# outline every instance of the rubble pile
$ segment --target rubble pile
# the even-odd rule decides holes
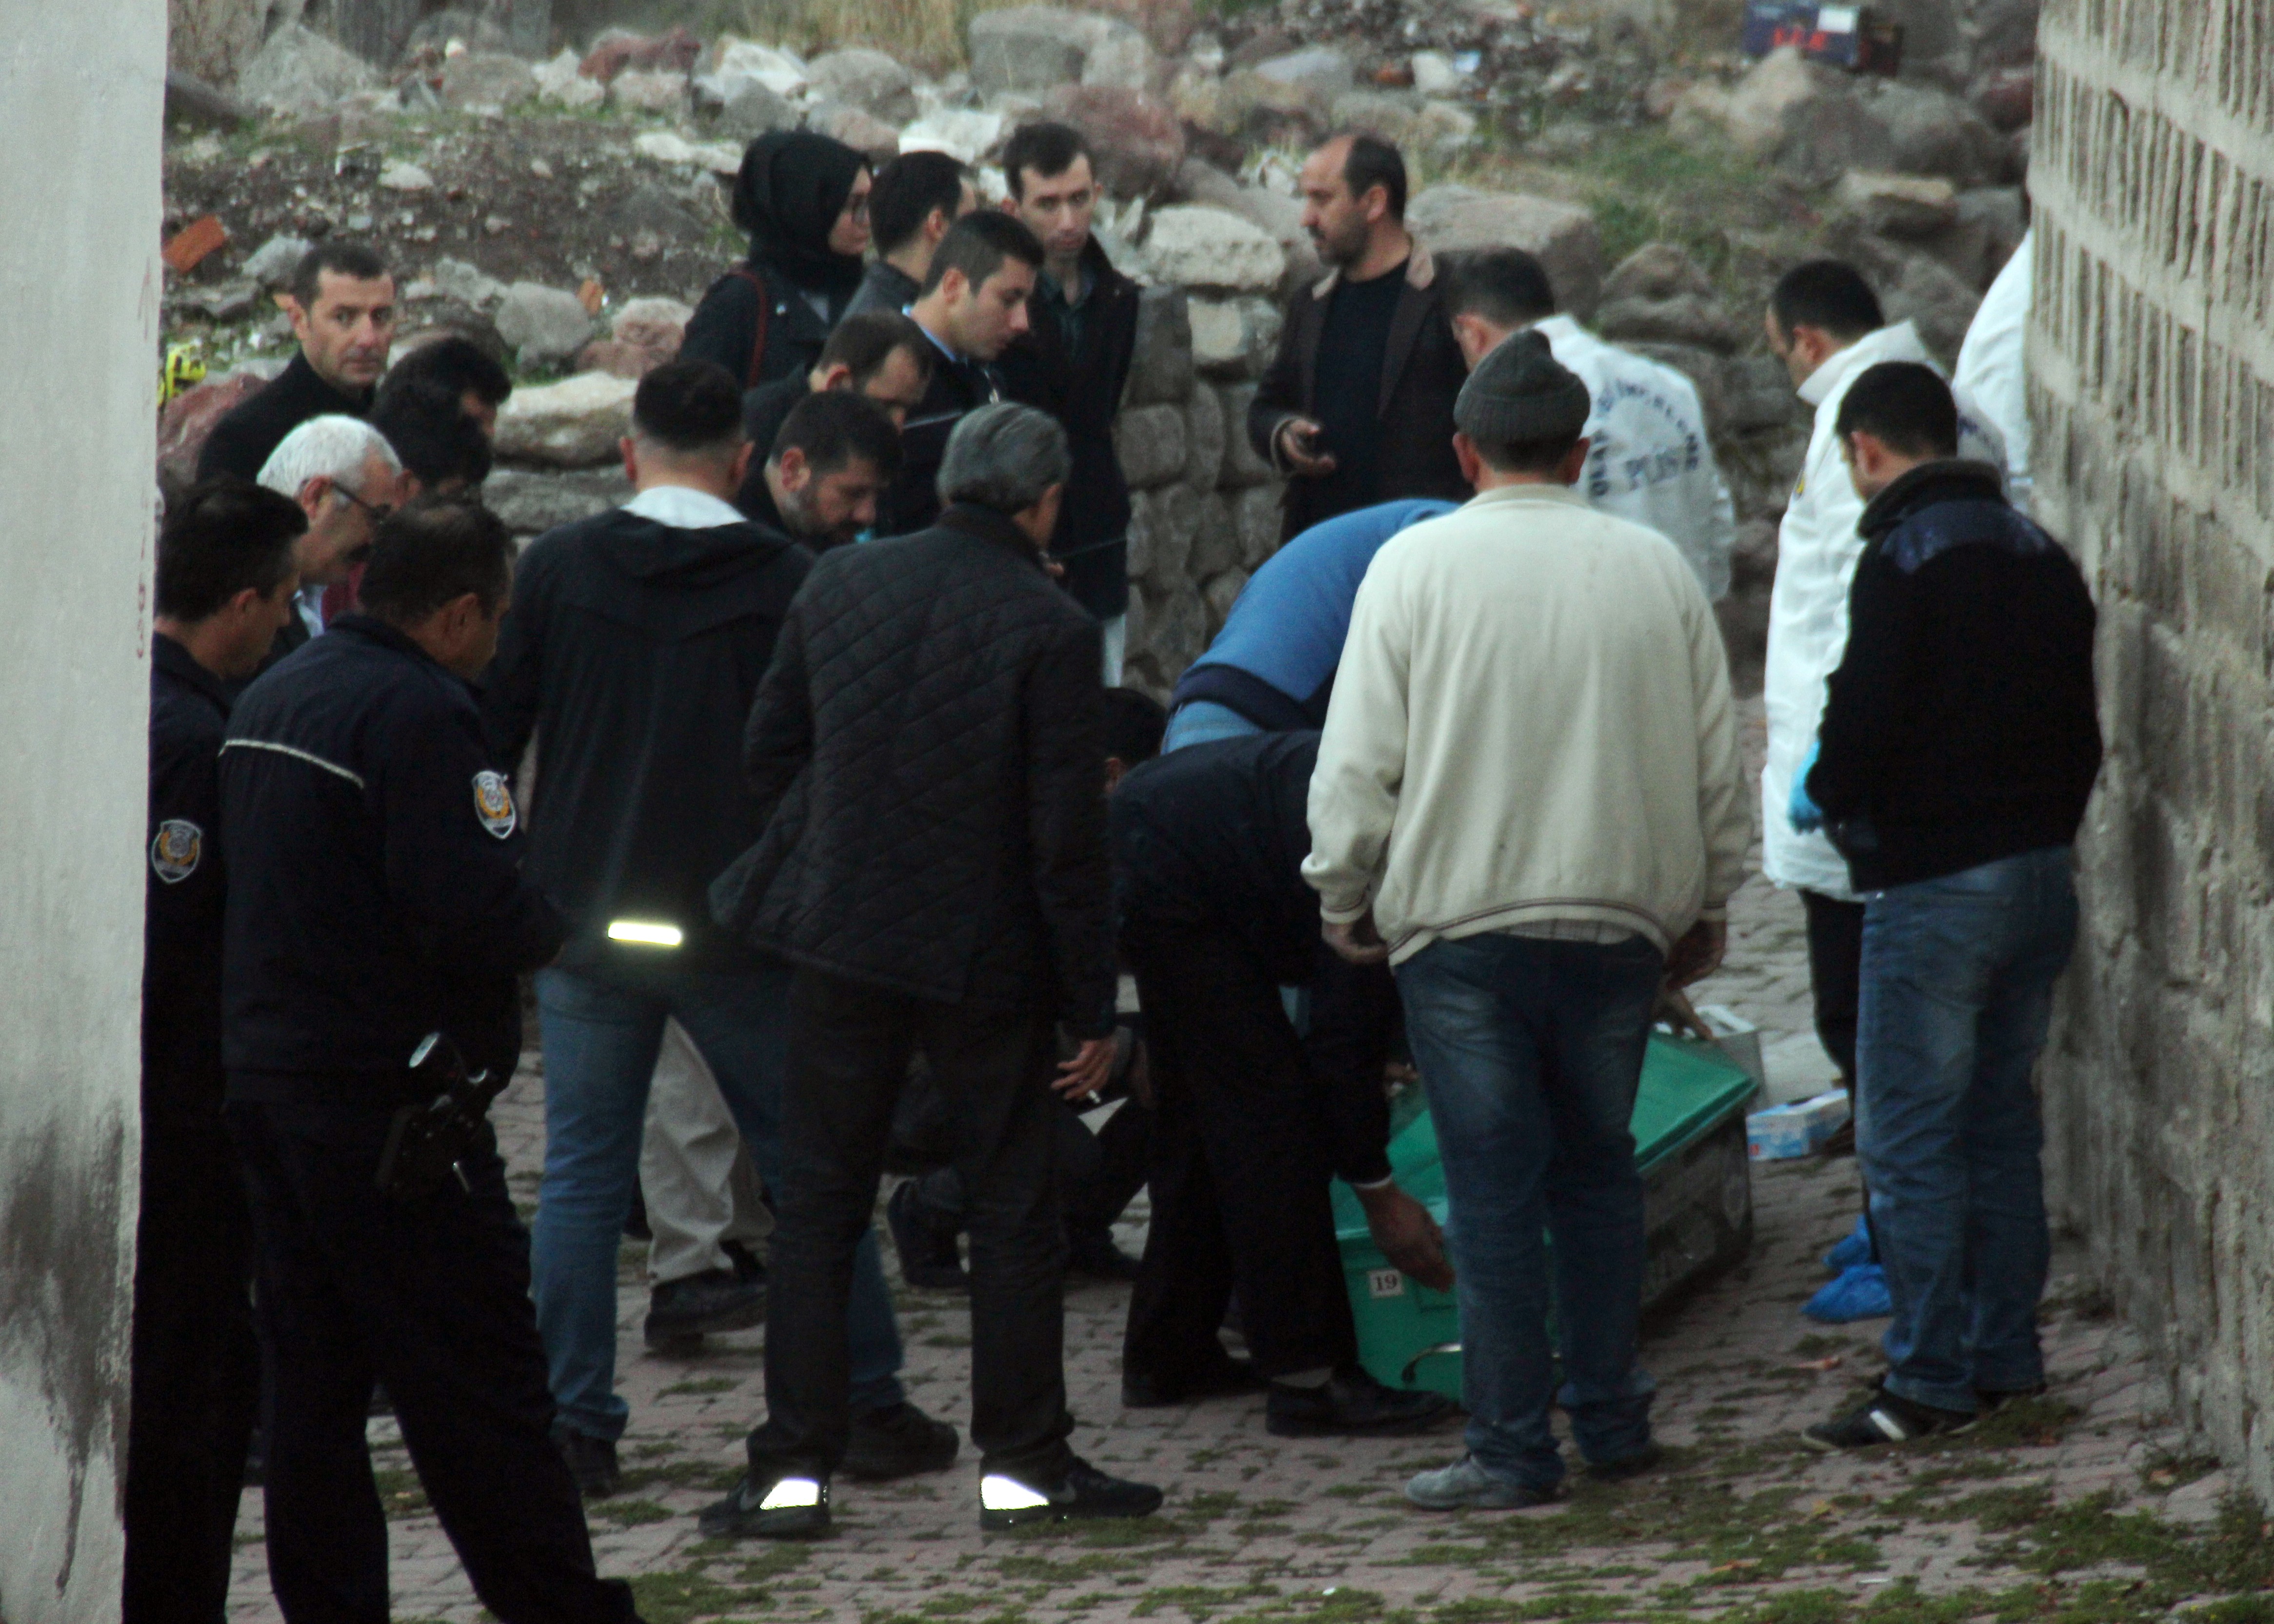
[[[221,0],[169,76],[166,233],[200,255],[169,278],[163,309],[168,342],[201,346],[210,379],[169,405],[162,441],[177,472],[219,406],[282,365],[290,337],[272,298],[307,243],[333,232],[373,238],[398,267],[405,337],[435,326],[467,332],[509,361],[522,382],[504,417],[492,501],[523,533],[593,510],[623,494],[607,466],[635,379],[674,352],[691,304],[742,250],[726,202],[744,143],[771,129],[820,129],[884,161],[902,150],[942,149],[978,166],[983,191],[1001,196],[1000,146],[1021,120],[1048,116],[1076,124],[1093,143],[1104,192],[1096,229],[1109,254],[1147,288],[1141,351],[1118,432],[1133,490],[1131,664],[1134,680],[1165,692],[1276,543],[1277,485],[1245,442],[1245,405],[1276,342],[1284,297],[1321,274],[1293,184],[1304,151],[1330,132],[1367,128],[1398,143],[1418,172],[1408,221],[1433,249],[1514,243],[1540,255],[1567,310],[1696,380],[1745,528],[1726,622],[1739,644],[1763,617],[1775,527],[1804,444],[1805,417],[1758,335],[1758,309],[1735,309],[1691,253],[1659,241],[1611,266],[1596,211],[1565,196],[1522,195],[1485,184],[1509,163],[1578,162],[1604,132],[1658,126],[1683,147],[1743,154],[1826,251],[1854,258],[1946,357],[2021,233],[2030,107],[2028,37],[2008,0],[1905,0],[1922,47],[1894,80],[1849,75],[1781,50],[1754,64],[1683,22],[1692,0],[1585,0],[1538,6],[1502,0],[1287,0],[1197,18],[1187,0],[1109,0],[1088,11],[1025,4],[972,17],[964,67],[936,76],[865,43],[802,56],[765,40],[613,31],[523,56],[512,28],[471,10],[427,15],[382,64],[295,20],[275,25],[220,86],[190,71],[225,57]]]

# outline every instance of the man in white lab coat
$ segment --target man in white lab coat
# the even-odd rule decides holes
[[[1590,393],[1589,455],[1577,489],[1592,508],[1655,530],[1676,545],[1711,601],[1728,591],[1735,522],[1732,499],[1714,462],[1697,390],[1682,372],[1606,342],[1557,311],[1550,282],[1538,259],[1520,249],[1495,248],[1448,257],[1446,310],[1465,361],[1471,368],[1513,333],[1529,328],[1547,339],[1555,361],[1578,376]]]
[[[1976,402],[2005,439],[2009,492],[2015,505],[2025,508],[2032,482],[2029,469],[2030,437],[2026,400],[2025,337],[2032,305],[2032,233],[2027,232],[1984,296],[1961,347],[1953,387]]]
[[[1781,522],[1768,629],[1765,686],[1768,748],[1762,779],[1763,873],[1776,884],[1799,889],[1805,907],[1816,1028],[1845,1084],[1854,1084],[1864,903],[1850,887],[1849,866],[1820,830],[1803,834],[1793,827],[1788,810],[1794,777],[1813,748],[1826,702],[1827,677],[1839,665],[1847,643],[1849,593],[1864,544],[1856,529],[1864,504],[1848,476],[1834,425],[1849,386],[1869,367],[1889,360],[1933,363],[1910,321],[1887,327],[1878,297],[1862,274],[1846,263],[1823,259],[1796,267],[1776,283],[1766,318],[1767,341],[1816,414],[1803,468]],[[1960,456],[2005,468],[2003,440],[1986,416],[1959,391]]]

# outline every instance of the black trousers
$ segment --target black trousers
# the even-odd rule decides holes
[[[1224,1357],[1216,1335],[1235,1285],[1254,1365],[1267,1377],[1356,1362],[1356,1335],[1334,1231],[1329,1189],[1335,1169],[1334,1091],[1314,1064],[1284,1009],[1276,981],[1254,953],[1233,937],[1201,928],[1133,921],[1122,932],[1123,954],[1135,974],[1143,1009],[1156,1101],[1150,1231],[1125,1333],[1124,1374],[1148,1378],[1171,1395],[1209,1372]]]
[[[144,1115],[131,1376],[132,1403],[124,1511],[124,1624],[218,1624],[225,1618],[237,1517],[260,1389],[260,1357],[251,1309],[252,1241],[243,1179],[217,1105],[209,1121],[150,1109]]]
[[[769,1416],[748,1440],[754,1474],[828,1476],[844,1457],[848,1426],[847,1315],[855,1246],[871,1222],[891,1125],[914,1053],[922,1050],[944,1098],[960,1121],[957,1167],[967,1197],[971,1290],[973,1435],[988,1470],[1053,1482],[1070,1461],[1062,1357],[1065,1241],[1056,1189],[1051,1079],[1058,1057],[1054,1022],[1043,1013],[986,1011],[925,1002],[801,967],[791,986],[788,1078],[783,1109],[783,1171],[771,1246],[765,1364]]]
[[[245,1167],[259,1256],[260,1322],[275,1377],[266,1480],[267,1542],[273,1590],[290,1624],[383,1624],[389,1618],[387,1531],[364,1434],[373,1380],[385,1382],[418,1476],[479,1598],[505,1624],[608,1624],[636,1618],[628,1586],[597,1577],[578,1491],[549,1434],[554,1414],[531,1297],[527,1237],[513,1208],[493,1143],[462,1161],[471,1192],[448,1180],[436,1194],[408,1206],[382,1196],[373,1184],[388,1117],[374,1109],[233,1102],[228,1118]]]
[[[1070,1235],[1109,1229],[1147,1182],[1152,1154],[1153,1110],[1129,1097],[1096,1134],[1089,1130],[1075,1107],[1060,1100],[1053,1122],[1062,1213]],[[967,1203],[960,1175],[951,1160],[918,1178],[915,1202],[930,1216],[961,1227]],[[937,1098],[927,1074],[923,1086]],[[937,1108],[945,1115],[944,1101]]]
[[[1803,890],[1799,892],[1804,907],[1815,1027],[1822,1045],[1839,1069],[1844,1084],[1852,1087],[1856,1076],[1856,1046],[1859,1015],[1862,936],[1865,906]]]

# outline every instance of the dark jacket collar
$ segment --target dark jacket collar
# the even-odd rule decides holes
[[[335,413],[361,417],[368,413],[375,395],[375,387],[353,395],[342,391],[320,376],[307,359],[305,351],[297,351],[279,378],[276,384],[290,394],[321,403],[321,409],[311,416]]]
[[[1947,501],[1973,500],[2007,504],[2004,476],[1993,464],[1953,458],[1924,462],[1898,477],[1870,500],[1859,519],[1856,530],[1867,539],[1875,539],[1893,530],[1917,509]]]
[[[223,680],[200,665],[182,643],[162,632],[153,632],[152,653],[154,670],[208,698],[225,717],[230,710],[230,688]]]
[[[958,503],[947,508],[936,522],[938,528],[953,530],[1002,545],[1041,570],[1044,568],[1043,558],[1032,541],[1010,516],[975,504]]]
[[[409,657],[445,675],[452,675],[409,635],[395,627],[366,613],[358,612],[342,616],[326,626],[326,637],[343,634]]]

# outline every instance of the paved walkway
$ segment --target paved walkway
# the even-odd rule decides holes
[[[1804,1452],[1794,1438],[1877,1372],[1877,1326],[1814,1327],[1796,1310],[1825,1277],[1817,1258],[1852,1222],[1858,1193],[1852,1160],[1755,1168],[1756,1241],[1749,1262],[1696,1296],[1649,1334],[1645,1358],[1660,1383],[1657,1427],[1672,1456],[1661,1473],[1612,1490],[1582,1483],[1565,1503],[1537,1512],[1434,1516],[1407,1508],[1397,1491],[1410,1472],[1459,1453],[1458,1435],[1372,1443],[1282,1440],[1263,1432],[1260,1400],[1133,1413],[1118,1404],[1118,1348],[1126,1288],[1083,1285],[1067,1298],[1067,1364],[1077,1449],[1103,1468],[1164,1485],[1168,1507],[1145,1522],[986,1537],[975,1526],[976,1462],[908,1484],[840,1488],[838,1537],[811,1547],[704,1541],[692,1514],[735,1479],[742,1435],[762,1407],[761,1331],[715,1338],[697,1357],[658,1358],[641,1345],[642,1248],[623,1252],[619,1381],[632,1408],[625,1492],[590,1509],[602,1571],[631,1577],[650,1624],[715,1619],[907,1624],[965,1617],[994,1624],[1152,1618],[1181,1620],[1722,1620],[1726,1624],[1953,1624],[1977,1618],[2094,1624],[2165,1617],[2188,1598],[2231,1598],[2194,1615],[2207,1624],[2273,1620],[2274,1533],[2208,1461],[2187,1458],[2134,1335],[2115,1321],[2065,1246],[2044,1315],[2052,1392],[1955,1440],[1832,1461]],[[1766,1045],[1806,1038],[1806,975],[1797,904],[1756,880],[1736,900],[1729,967],[1698,1000],[1730,1005],[1762,1027]],[[483,1619],[391,1428],[373,1423],[382,1490],[391,1518],[398,1619]],[[961,1427],[968,1419],[967,1309],[958,1298],[904,1291],[900,1300],[913,1398]],[[542,1064],[532,1059],[496,1113],[517,1192],[533,1206],[542,1145]],[[257,1493],[246,1495],[233,1617],[271,1620]],[[1141,1234],[1141,1204],[1125,1226],[1125,1244]]]

